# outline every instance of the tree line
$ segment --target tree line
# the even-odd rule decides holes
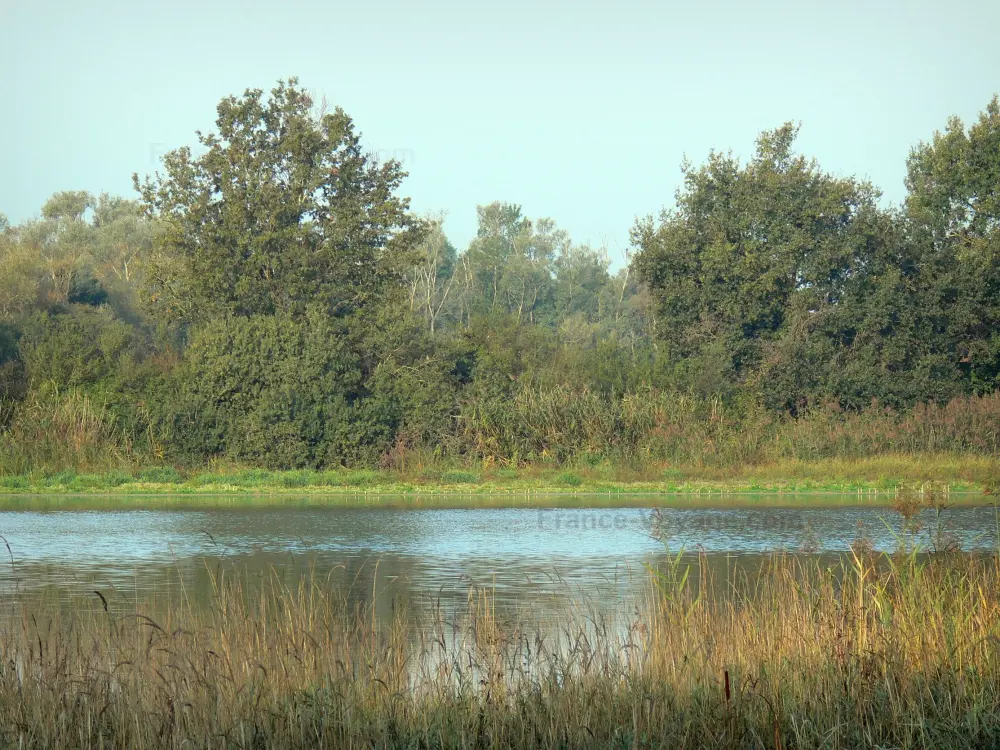
[[[529,461],[590,455],[614,458],[663,455],[679,420],[707,424],[724,412],[732,424],[791,423],[821,411],[854,415],[991,396],[1000,386],[1000,109],[995,97],[969,128],[956,118],[911,151],[907,166],[907,196],[902,206],[883,206],[877,189],[865,180],[831,174],[795,150],[796,127],[789,123],[761,134],[749,161],[714,151],[701,166],[683,165],[684,179],[672,206],[633,225],[629,263],[613,271],[604,249],[577,244],[550,218],[527,218],[514,202],[478,206],[478,232],[466,249],[449,242],[440,216],[416,216],[404,195],[402,166],[366,154],[352,119],[340,109],[320,110],[294,79],[219,102],[215,131],[165,155],[157,174],[135,179],[136,199],[76,192],[56,193],[36,218],[13,227],[0,215],[0,441],[21,443],[55,439],[68,448],[95,439],[156,459],[194,465],[216,458],[276,468],[390,464],[410,454]],[[87,428],[75,402],[100,406]]]

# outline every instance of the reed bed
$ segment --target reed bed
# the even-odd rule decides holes
[[[945,404],[919,404],[906,411],[874,405],[861,412],[846,412],[833,405],[816,407],[794,418],[765,409],[751,400],[734,403],[648,387],[621,396],[564,387],[540,389],[525,385],[511,398],[483,398],[459,405],[449,429],[421,443],[401,433],[379,461],[366,466],[246,466],[231,455],[204,456],[201,461],[183,463],[141,418],[131,427],[109,407],[73,390],[34,395],[0,421],[0,480],[43,490],[53,475],[114,475],[98,488],[136,482],[177,483],[179,478],[202,484],[236,473],[243,488],[269,484],[288,487],[407,483],[456,485],[515,478],[519,472],[568,472],[554,485],[605,482],[751,479],[761,476],[839,481],[845,476],[870,481],[885,477],[872,462],[885,459],[891,478],[906,481],[970,481],[982,487],[1000,487],[1000,393],[957,398]]]
[[[242,748],[257,747],[473,748],[746,747],[801,748],[896,747],[996,747],[1000,741],[1000,558],[957,554],[875,556],[862,545],[833,567],[808,557],[773,556],[759,572],[734,571],[714,579],[703,560],[692,567],[679,555],[650,573],[649,599],[644,605],[604,617],[588,613],[553,628],[500,619],[489,591],[472,591],[464,611],[428,615],[428,622],[381,621],[315,574],[287,587],[277,575],[261,583],[235,573],[214,573],[210,603],[128,604],[101,594],[68,608],[26,596],[8,599],[0,626],[0,744],[13,747]]]
[[[545,461],[564,462],[590,457],[639,466],[664,461],[680,467],[736,467],[792,460],[857,459],[878,455],[942,454],[995,457],[1000,451],[1000,393],[956,398],[945,404],[918,404],[906,411],[873,404],[863,411],[845,411],[834,404],[818,405],[794,418],[774,412],[749,399],[736,403],[647,387],[615,398],[595,391],[559,387],[540,389],[524,387],[511,399],[483,399],[466,404],[457,421],[460,450],[513,463]]]
[[[34,396],[11,413],[13,418],[6,427],[0,420],[0,475],[21,475],[40,470],[61,471],[69,467],[81,471],[129,471],[141,461],[152,458],[146,439],[136,440],[119,426],[114,416],[106,406],[77,391],[71,390],[65,393],[47,392]]]

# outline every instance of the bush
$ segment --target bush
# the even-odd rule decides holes
[[[399,379],[383,374],[366,380],[365,364],[343,323],[318,313],[301,318],[265,316],[219,320],[194,331],[182,365],[171,374],[170,397],[157,404],[156,424],[164,442],[179,458],[198,462],[216,454],[238,463],[260,465],[273,469],[315,469],[344,463],[374,465],[388,452],[410,408],[397,391]]]

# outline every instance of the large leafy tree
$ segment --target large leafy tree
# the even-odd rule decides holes
[[[18,228],[18,241],[22,251],[30,258],[38,294],[38,301],[53,305],[62,305],[68,303],[73,292],[74,283],[87,273],[94,242],[94,227],[84,216],[94,205],[93,197],[85,191],[63,191],[53,195],[42,207],[42,219],[29,222]]]
[[[317,113],[309,96],[293,81],[279,83],[266,98],[260,89],[225,99],[218,106],[217,133],[199,136],[201,155],[183,147],[164,156],[164,173],[136,184],[147,212],[158,221],[153,260],[144,272],[153,309],[163,320],[183,326],[187,345],[154,410],[159,429],[176,455],[192,458],[215,454],[276,466],[317,466],[380,459],[404,430],[416,434],[446,413],[451,403],[441,365],[421,343],[425,337],[408,315],[405,294],[420,257],[428,255],[426,223],[409,213],[408,200],[396,194],[404,175],[397,162],[380,163],[365,153],[350,118],[341,109]],[[434,271],[427,296],[434,316],[440,312]]]
[[[952,359],[963,371],[972,390],[984,392],[1000,386],[1000,101],[995,97],[968,130],[960,119],[952,118],[943,132],[935,133],[931,141],[919,144],[911,153],[908,164],[906,208],[918,261],[927,276],[931,303],[940,327],[947,329],[953,345]]]
[[[92,254],[93,275],[107,288],[119,290],[122,295],[131,297],[140,273],[151,252],[156,232],[156,224],[145,219],[137,202],[103,194],[95,201],[94,214],[95,239]]]
[[[749,389],[761,393],[770,405],[792,410],[832,397],[846,406],[861,407],[875,400],[901,404],[928,397],[946,397],[955,391],[955,373],[942,353],[939,332],[926,309],[922,276],[896,216],[878,209],[878,192],[866,182],[824,173],[815,162],[792,151],[797,128],[788,124],[760,135],[755,156],[745,166],[729,154],[712,153],[704,167],[687,169],[675,210],[663,213],[659,224],[650,219],[638,222],[632,236],[640,251],[635,266],[653,294],[658,309],[658,330],[683,380],[703,390]]]
[[[164,222],[157,267],[150,275],[151,300],[167,319],[183,322],[198,321],[221,315],[245,316],[281,313],[301,316],[308,305],[317,305],[338,316],[347,315],[383,298],[401,285],[424,226],[408,212],[408,201],[396,194],[404,173],[396,161],[381,163],[366,154],[351,120],[341,109],[317,115],[311,97],[292,79],[278,84],[267,98],[260,89],[247,90],[242,97],[227,97],[218,106],[217,133],[199,134],[200,155],[186,147],[170,152],[163,159],[164,173],[135,183],[147,211]]]
[[[27,222],[6,232],[6,247],[0,247],[0,316],[16,318],[33,309],[61,309],[70,303],[97,306],[109,303],[120,316],[138,323],[133,304],[136,280],[150,253],[155,225],[144,218],[137,203],[103,194],[96,198],[84,191],[65,191],[54,194],[43,206],[41,218]]]
[[[149,222],[141,218],[134,203],[102,195],[96,199],[86,191],[65,191],[54,194],[42,207],[41,217],[6,230],[0,240],[0,424],[13,417],[16,405],[30,390],[48,399],[75,390],[97,397],[120,419],[119,428],[140,430],[144,428],[140,395],[149,372],[147,339],[142,320],[128,305],[132,297],[130,284],[148,246]],[[129,249],[127,264],[131,275],[116,281],[103,272],[105,256],[111,257],[115,246]]]
[[[684,187],[678,192],[676,209],[664,212],[658,224],[651,218],[639,221],[633,230],[633,242],[639,249],[635,266],[656,300],[661,324],[659,330],[675,358],[710,357],[737,378],[745,379],[757,370],[764,357],[767,343],[781,337],[794,298],[799,298],[808,310],[838,302],[848,281],[859,270],[872,237],[872,219],[876,214],[876,192],[869,184],[826,174],[812,161],[792,151],[797,128],[788,124],[759,136],[756,154],[745,166],[730,154],[712,153],[704,166],[696,169],[685,166]]]

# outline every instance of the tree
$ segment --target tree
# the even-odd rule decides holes
[[[278,315],[233,316],[193,329],[185,355],[155,409],[158,431],[178,457],[196,461],[212,454],[274,467],[318,467],[354,463],[377,464],[402,429],[418,434],[423,427],[440,436],[441,423],[447,424],[453,398],[440,364],[431,359],[420,331],[400,329],[385,348],[393,352],[370,364],[344,329],[349,321],[330,317],[324,309],[311,306],[304,316]]]
[[[162,320],[181,326],[186,343],[179,366],[169,374],[153,411],[160,433],[177,456],[196,459],[215,454],[275,466],[310,466],[379,461],[401,431],[446,418],[452,400],[441,365],[422,345],[428,337],[405,306],[407,289],[415,301],[420,282],[427,284],[420,294],[432,327],[441,309],[439,284],[449,262],[449,248],[438,224],[428,236],[426,223],[409,214],[407,200],[396,195],[404,174],[397,162],[379,163],[364,153],[352,122],[342,110],[315,115],[311,100],[294,80],[279,83],[267,99],[259,89],[222,100],[218,107],[217,133],[198,137],[205,153],[197,157],[183,147],[164,156],[164,174],[136,182],[146,214],[156,222],[152,252],[142,271],[153,311]],[[98,205],[96,212],[102,223],[106,214],[119,216],[108,227],[125,222],[128,206]]]
[[[609,263],[605,252],[585,246],[566,244],[561,249],[553,264],[555,277],[554,294],[554,313],[556,320],[562,321],[572,316],[581,316],[587,323],[597,323],[607,312],[601,308],[607,301],[603,294],[611,281],[608,272]]]
[[[107,287],[115,285],[125,288],[133,284],[137,268],[151,255],[156,227],[143,216],[142,208],[137,202],[110,196],[105,193],[100,196],[94,208],[95,243],[94,254],[94,274]]]
[[[186,147],[168,153],[163,160],[164,174],[134,182],[149,215],[164,223],[156,260],[149,278],[152,304],[165,318],[186,323],[226,314],[241,316],[282,313],[302,316],[308,304],[321,304],[333,315],[348,315],[401,288],[415,248],[423,234],[423,224],[408,212],[408,200],[395,195],[405,174],[396,161],[380,163],[364,153],[352,121],[341,109],[315,117],[311,98],[293,80],[279,83],[266,100],[261,89],[247,90],[241,98],[228,97],[218,105],[217,133],[197,136],[205,152],[197,157]]]
[[[84,218],[84,214],[95,205],[93,196],[89,192],[83,191],[62,191],[53,195],[42,208],[42,215],[44,219],[54,221],[81,222]]]
[[[851,350],[858,333],[844,313],[865,317],[859,306],[873,268],[893,262],[892,222],[877,208],[878,193],[869,183],[824,173],[816,163],[792,151],[798,128],[788,124],[760,135],[755,156],[744,166],[730,154],[711,153],[705,166],[695,169],[685,165],[685,179],[674,211],[665,211],[657,225],[651,218],[637,222],[631,237],[638,250],[635,266],[656,301],[659,333],[672,357],[688,374],[689,382],[702,382],[717,390],[721,383],[762,389],[769,403],[793,410],[830,392],[828,370],[833,350]],[[799,373],[777,391],[767,373],[797,367]],[[799,362],[802,349],[790,345],[797,340],[812,342],[822,353]],[[881,353],[869,364],[888,377],[897,363],[884,360]]]
[[[569,245],[569,238],[566,232],[559,230],[551,219],[530,220],[522,215],[520,205],[496,202],[477,209],[479,223],[477,234],[462,259],[463,294],[470,314],[505,311],[533,323],[543,318],[546,310],[551,311],[553,286],[553,264],[555,257]]]
[[[429,219],[427,234],[418,248],[418,261],[407,274],[410,290],[410,309],[426,319],[431,335],[435,333],[439,319],[446,308],[454,286],[457,251],[443,232],[443,216]]]
[[[968,131],[960,119],[952,117],[944,132],[936,132],[930,142],[919,144],[911,153],[908,163],[906,210],[919,265],[924,271],[931,293],[930,298],[941,328],[947,328],[953,343],[952,361],[961,368],[972,390],[985,393],[1000,387],[1000,100],[995,96]]]
[[[65,191],[54,194],[43,207],[41,220],[28,222],[17,229],[17,243],[30,257],[30,265],[35,269],[40,298],[44,299],[51,305],[67,304],[76,278],[90,261],[94,238],[94,228],[85,218],[85,213],[95,205],[92,196],[84,191]]]

